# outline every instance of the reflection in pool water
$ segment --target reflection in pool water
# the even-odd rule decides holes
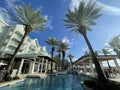
[[[26,81],[18,83],[13,85],[0,88],[0,90],[83,90],[82,85],[81,87],[80,80],[81,82],[84,78],[84,76],[76,75],[60,75],[54,76],[56,75],[50,75],[52,76],[48,76],[48,77],[43,79],[39,78],[28,78],[24,80]]]

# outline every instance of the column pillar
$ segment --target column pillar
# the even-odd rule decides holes
[[[39,58],[38,68],[37,72],[39,73],[40,67],[40,62],[41,64],[40,60],[41,61]]]
[[[102,71],[104,68],[102,62],[103,61],[99,61]]]
[[[55,68],[55,62],[53,62],[53,71]]]
[[[22,59],[18,70],[18,75],[22,74],[21,73],[22,68],[24,61],[24,59]]]
[[[88,60],[90,61],[90,67],[91,75],[94,75],[95,74],[94,71],[92,60]]]
[[[35,64],[36,60],[36,58],[34,58],[34,63],[33,61],[32,69],[31,73],[34,73]]]
[[[85,61],[83,64],[84,68],[84,72],[86,75],[87,70]]]
[[[120,68],[116,59],[114,59],[114,62],[119,73],[120,73]]]
[[[45,73],[47,73],[48,67],[47,68],[48,64],[48,60],[46,59],[45,69]]]
[[[28,73],[31,74],[32,73],[32,69],[33,67],[34,61],[31,61],[30,63],[30,67],[28,68],[30,68]]]
[[[44,56],[42,59],[41,67],[41,71],[40,72],[42,73],[43,68]]]

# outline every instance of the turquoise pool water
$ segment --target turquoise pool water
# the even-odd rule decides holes
[[[48,77],[43,79],[39,78],[29,78],[25,79],[25,81],[9,86],[7,86],[0,88],[0,90],[83,90],[82,85],[81,87],[80,81],[83,80],[84,76],[76,75],[56,75],[58,76],[50,75],[52,76],[48,76]]]

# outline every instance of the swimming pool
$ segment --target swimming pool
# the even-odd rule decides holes
[[[83,90],[82,85],[81,87],[80,81],[84,79],[84,76],[76,75],[58,75],[54,76],[56,75],[50,75],[52,76],[48,76],[48,77],[43,79],[41,78],[29,78],[25,79],[25,81],[12,85],[3,87],[0,88],[0,90]]]

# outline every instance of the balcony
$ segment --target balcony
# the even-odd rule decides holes
[[[10,55],[14,53],[14,51],[9,49],[7,49],[7,50],[3,52],[6,54],[10,54]]]
[[[11,46],[15,48],[19,45],[17,44],[19,43],[11,42],[10,41],[9,46]]]
[[[19,31],[14,32],[21,37],[25,34],[24,33]]]
[[[23,37],[17,36],[19,35],[14,35],[13,38],[18,41],[20,42],[22,38]]]

